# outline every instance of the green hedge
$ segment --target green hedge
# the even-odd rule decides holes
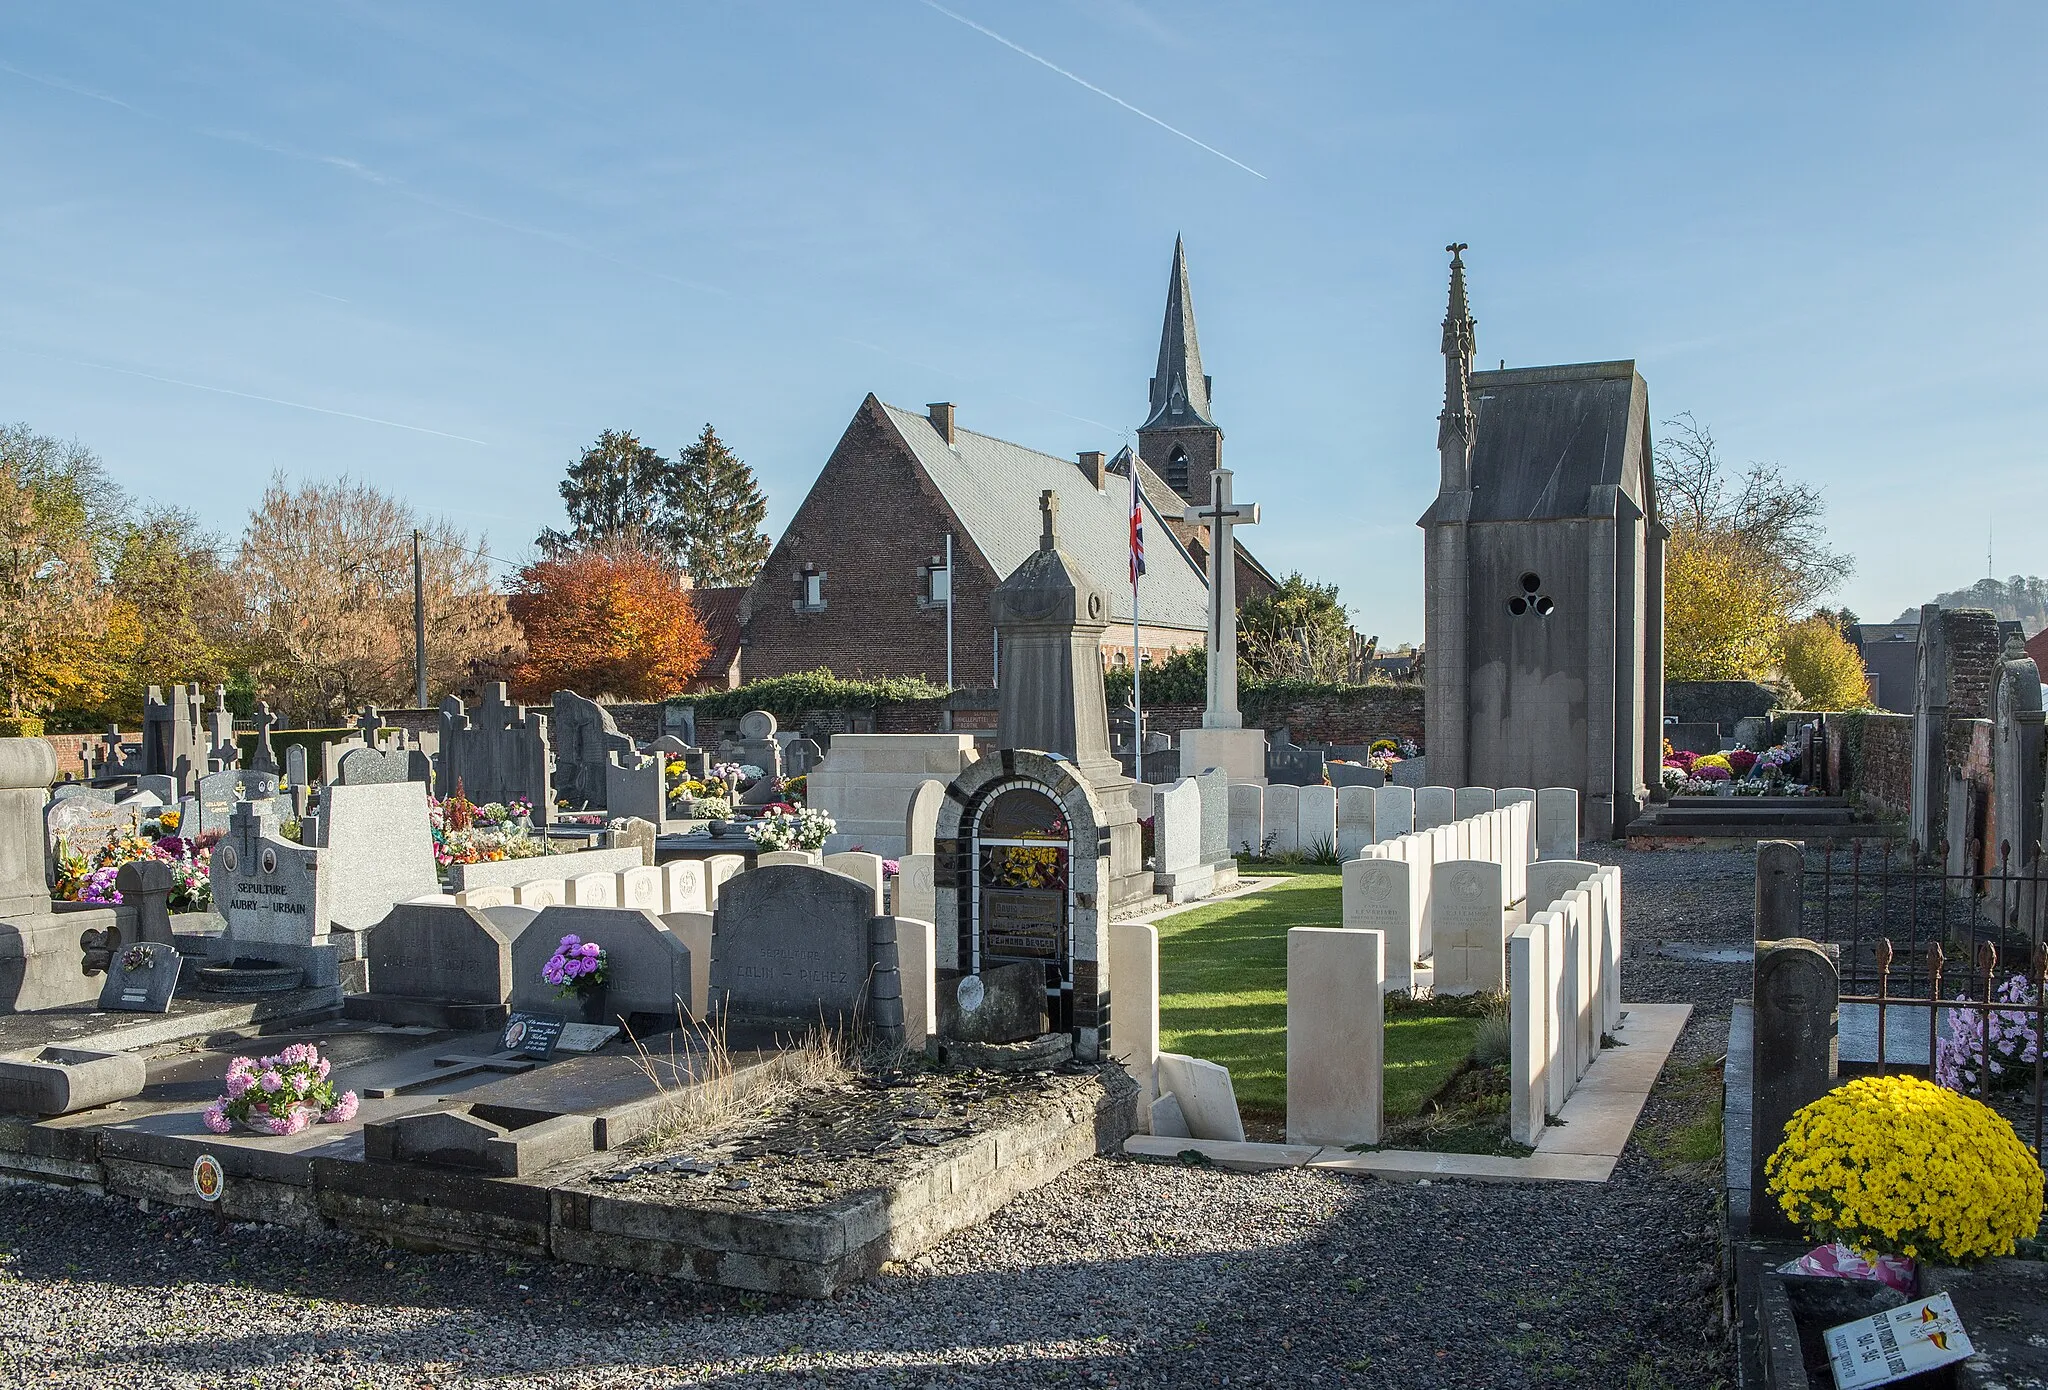
[[[734,689],[672,700],[671,705],[694,706],[700,717],[736,717],[756,709],[765,710],[782,720],[814,710],[871,708],[880,704],[944,698],[950,693],[946,687],[915,677],[850,680],[837,677],[827,668],[755,681]]]
[[[271,731],[271,744],[282,771],[289,747],[296,745],[303,746],[307,752],[308,778],[317,782],[321,777],[321,750],[325,744],[357,737],[360,731],[352,727],[276,730]],[[259,744],[259,735],[252,731],[236,733],[236,739],[243,767],[249,766]]]
[[[0,716],[0,737],[42,737],[45,732],[45,722],[42,718],[33,716]]]

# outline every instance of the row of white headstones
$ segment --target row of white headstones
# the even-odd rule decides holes
[[[1458,789],[1473,814],[1363,844],[1342,864],[1342,926],[1291,928],[1288,948],[1287,1137],[1290,1143],[1340,1145],[1381,1142],[1384,1129],[1384,994],[1426,987],[1443,994],[1507,993],[1510,1030],[1510,1137],[1533,1148],[1620,1020],[1620,870],[1566,857],[1577,852],[1576,793],[1566,788],[1527,793]],[[1119,924],[1111,928],[1112,977],[1117,983],[1117,1053],[1147,1085],[1154,1120],[1203,1138],[1241,1140],[1244,1134],[1225,1070],[1194,1058],[1144,1051],[1146,1001],[1156,1003],[1156,935]],[[1550,836],[1551,857],[1539,857],[1537,818],[1545,802],[1570,833]],[[1374,795],[1411,788],[1342,789]],[[1479,810],[1477,793],[1495,804]]]
[[[1574,788],[1409,787],[1405,786],[1351,787],[1236,784],[1230,786],[1229,841],[1233,854],[1309,852],[1323,845],[1333,847],[1339,860],[1348,860],[1366,846],[1416,831],[1429,830],[1519,802],[1533,803],[1534,848],[1544,858],[1566,858],[1577,854],[1580,797]]]

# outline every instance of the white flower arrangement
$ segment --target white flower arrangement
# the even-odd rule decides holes
[[[793,812],[777,812],[763,817],[747,825],[746,834],[763,849],[774,851],[789,850],[816,851],[822,848],[827,838],[836,831],[836,824],[832,817],[821,811],[806,807]]]

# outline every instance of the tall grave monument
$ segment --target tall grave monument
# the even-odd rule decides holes
[[[1057,543],[1057,496],[1049,490],[1041,495],[1041,545],[991,595],[1003,670],[997,752],[972,764],[948,785],[936,825],[935,941],[941,1034],[977,1042],[1014,1043],[1044,1033],[1070,1035],[1075,1056],[1094,1061],[1108,1048],[1110,1021],[1106,928],[1113,908],[1150,895],[1132,783],[1111,756],[1099,653],[1109,602]]]
[[[1190,777],[1212,767],[1222,769],[1230,782],[1263,784],[1266,780],[1266,746],[1264,730],[1242,728],[1238,691],[1236,573],[1234,527],[1259,523],[1258,505],[1234,502],[1231,493],[1231,472],[1218,468],[1209,475],[1210,501],[1185,509],[1185,521],[1208,527],[1208,580],[1207,685],[1202,727],[1182,731],[1180,771]]]
[[[1429,782],[1441,786],[1577,788],[1587,835],[1617,838],[1638,815],[1659,776],[1662,743],[1664,550],[1668,532],[1657,516],[1646,384],[1629,361],[1475,372],[1476,322],[1469,312],[1460,243],[1451,246],[1450,293],[1442,340],[1446,388],[1439,435],[1440,492],[1419,523],[1425,534],[1425,718]]]

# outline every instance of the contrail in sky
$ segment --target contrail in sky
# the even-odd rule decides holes
[[[359,421],[489,447],[487,441],[415,425],[298,402],[156,375],[135,370],[10,347],[0,347],[4,351],[85,368],[126,375],[156,382],[288,407],[300,410]]]
[[[990,29],[932,0],[920,0],[928,7],[1000,43],[1027,58],[1103,97],[1204,150],[1264,180],[1268,177],[1237,159],[1093,84],[1076,74],[1021,46]]]
[[[77,84],[27,71],[0,61],[0,70],[41,85],[126,109],[140,115],[149,115],[127,102],[106,94]]]

